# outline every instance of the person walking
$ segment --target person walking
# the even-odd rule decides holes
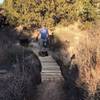
[[[39,43],[40,49],[39,54],[44,56],[48,56],[48,39],[49,35],[48,30],[47,28],[43,26],[39,31],[40,32],[39,37]]]

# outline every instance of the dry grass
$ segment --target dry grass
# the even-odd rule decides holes
[[[65,42],[66,40],[68,44],[66,45],[65,46],[66,49],[61,49],[63,55],[70,54],[67,56],[66,57],[64,55],[63,59],[65,57],[65,60],[67,57],[69,61],[70,60],[69,57],[70,59],[72,55],[75,54],[75,58],[72,62],[72,64],[76,64],[78,65],[79,73],[79,77],[76,81],[76,82],[78,86],[82,86],[83,82],[84,83],[89,87],[87,89],[89,94],[93,94],[94,95],[96,91],[98,82],[100,81],[100,39],[99,41],[100,37],[100,32],[99,34],[100,30],[100,23],[98,22],[99,23],[95,25],[89,29],[85,30],[81,30],[80,27],[80,23],[78,22],[77,22],[72,25],[67,26],[69,27],[57,26],[55,29],[55,36],[56,34],[58,38],[65,44],[67,43]],[[67,61],[65,61],[65,62],[69,62]],[[64,63],[64,59],[63,61]]]
[[[0,66],[1,64],[0,69],[2,65],[3,66],[7,66],[7,67],[9,70],[6,74],[0,77],[0,100],[2,99],[3,100],[28,100],[25,98],[31,98],[35,92],[34,92],[37,85],[40,84],[41,80],[41,73],[40,75],[41,69],[41,65],[39,60],[37,56],[30,50],[20,46],[12,46],[11,48],[3,50],[2,55],[4,54],[4,56],[2,56],[2,61],[4,62],[3,64],[0,60]],[[12,70],[10,69],[11,66],[14,69]],[[11,75],[8,78],[8,76],[10,73]],[[5,63],[6,61],[6,65]],[[5,79],[4,77],[5,75]],[[3,83],[2,81],[3,79]],[[6,86],[6,90],[5,88]],[[10,64],[10,67],[9,66]],[[6,71],[6,68],[5,69]]]
[[[40,84],[41,80],[41,68],[42,70],[41,64],[38,58],[33,52],[33,51],[21,46],[17,45],[16,44],[18,40],[17,39],[17,32],[15,30],[8,28],[3,29],[5,30],[1,30],[0,35],[0,69],[2,72],[2,69],[7,71],[3,74],[0,73],[0,100],[26,100],[26,98],[30,98],[36,92],[34,92],[37,85]]]

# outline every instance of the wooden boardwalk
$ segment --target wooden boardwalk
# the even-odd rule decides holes
[[[38,46],[39,48],[38,44],[34,43],[33,45],[33,49],[32,49],[36,54],[39,58],[41,62],[42,66],[42,74],[41,72],[42,79],[42,83],[37,87],[37,91],[34,99],[31,100],[66,100],[67,97],[64,86],[64,80],[61,74],[60,67],[52,57],[49,52],[49,56],[43,57],[42,57],[38,55],[39,50]]]
[[[37,43],[33,43],[33,50],[39,58],[41,62],[42,66],[42,71],[41,76],[42,74],[42,80],[61,80],[62,78],[62,77],[61,73],[60,68],[56,62],[49,53],[49,56],[43,57],[42,57],[38,55],[39,49],[39,47]]]

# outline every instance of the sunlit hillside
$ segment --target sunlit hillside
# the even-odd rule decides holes
[[[81,85],[83,83],[87,84],[88,88],[87,88],[89,92],[94,94],[100,81],[100,39],[100,22],[96,22],[98,23],[89,29],[82,30],[81,28],[81,24],[79,22],[75,22],[75,23],[68,26],[69,27],[60,26],[60,25],[55,28],[55,34],[65,46],[61,49],[59,53],[60,53],[65,57],[61,57],[62,62],[64,63],[67,68],[68,63],[69,62],[65,60],[71,60],[68,58],[71,58],[75,53],[75,58],[72,62],[72,66],[74,64],[78,64],[79,71],[80,75],[78,80],[75,82],[79,85]],[[69,56],[65,56],[68,54],[69,54]]]

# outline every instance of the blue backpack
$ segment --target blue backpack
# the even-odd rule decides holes
[[[48,36],[48,29],[44,28],[40,30],[41,38],[41,39],[46,40],[47,40]]]

